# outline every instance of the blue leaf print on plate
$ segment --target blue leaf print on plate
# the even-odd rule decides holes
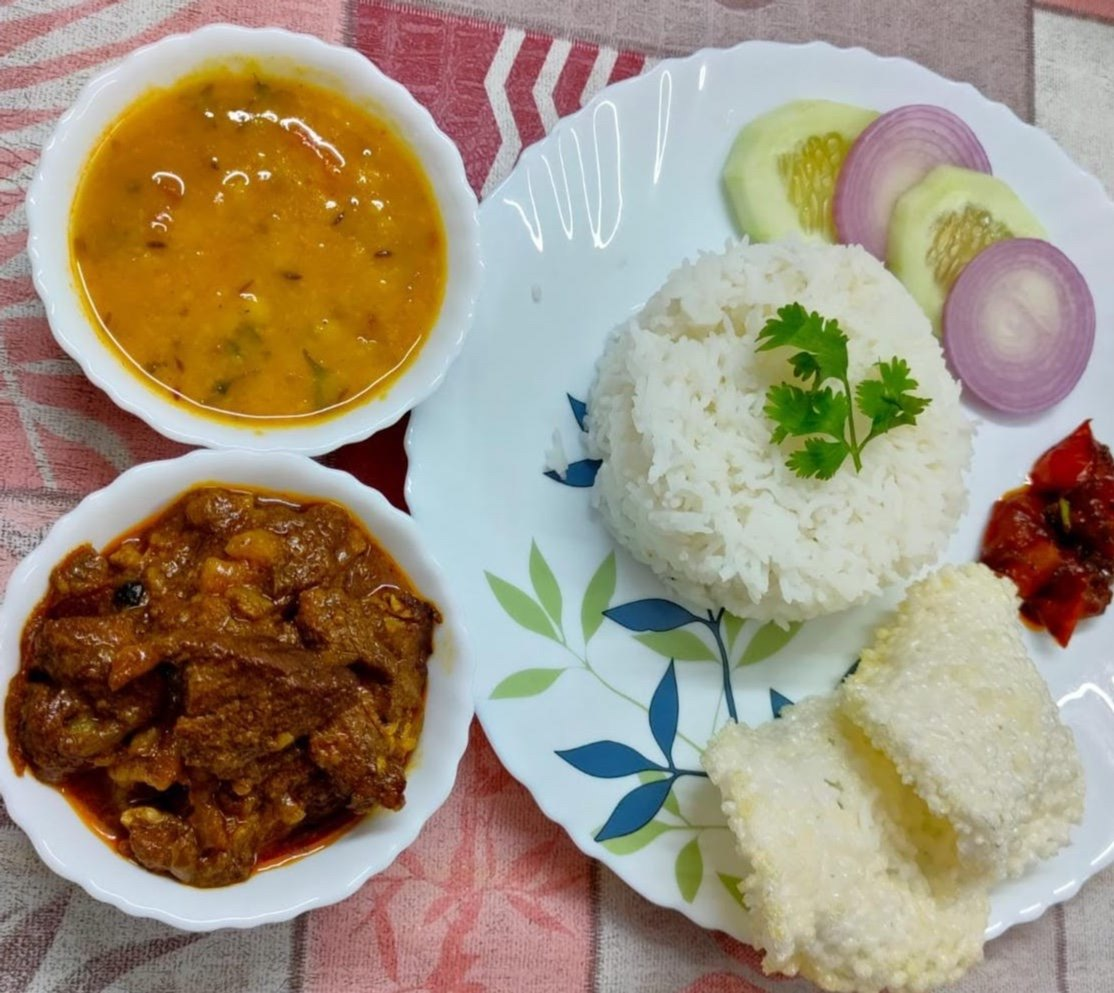
[[[588,431],[585,421],[587,413],[587,406],[585,402],[574,397],[570,394],[566,394],[571,409],[574,417],[582,433]]]
[[[597,459],[582,459],[569,463],[563,476],[552,469],[544,472],[545,476],[561,484],[575,488],[588,488],[592,486],[602,462]],[[587,432],[586,418],[588,410],[584,401],[578,399],[570,394],[566,394],[573,416],[581,432]]]
[[[633,833],[648,824],[660,810],[673,785],[674,778],[666,778],[638,786],[622,798],[607,821],[595,837],[596,841],[601,842]]]
[[[563,477],[553,470],[549,470],[544,473],[546,477],[564,485],[576,488],[588,488],[592,486],[602,462],[596,459],[584,459],[569,464]]]
[[[599,741],[575,748],[555,752],[559,757],[580,771],[597,778],[618,778],[646,771],[667,771],[664,767],[650,760],[631,747],[614,741]]]
[[[703,619],[695,615],[680,605],[668,600],[657,598],[649,598],[620,605],[604,611],[604,615],[628,630],[643,632],[651,631],[658,632],[669,631],[695,622],[704,623]]]
[[[651,732],[666,759],[670,769],[674,768],[672,750],[677,731],[679,712],[679,703],[677,683],[674,661],[670,661],[668,668],[653,695],[648,713]]]
[[[772,713],[774,718],[780,717],[782,711],[785,707],[793,705],[793,701],[776,690],[771,688],[769,692]]]
[[[621,799],[595,839],[601,842],[625,836],[639,830],[653,819],[666,801],[678,779],[685,776],[707,778],[707,773],[699,769],[677,768],[671,753],[678,730],[679,702],[675,663],[671,660],[653,695],[648,711],[651,733],[664,755],[667,765],[663,766],[650,760],[633,748],[611,740],[599,741],[576,748],[555,752],[559,757],[580,771],[598,778],[615,778],[646,772],[668,774],[637,787]]]

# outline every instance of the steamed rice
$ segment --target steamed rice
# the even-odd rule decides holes
[[[636,558],[650,566],[680,598],[698,607],[724,607],[740,616],[786,623],[811,618],[860,603],[938,559],[966,504],[964,474],[972,452],[971,430],[929,321],[900,283],[870,254],[858,247],[743,243],[680,266],[638,314],[613,334],[600,361],[588,401],[588,451],[601,462],[592,497],[610,531]],[[794,442],[774,446],[763,407],[768,386],[792,379],[789,348],[757,353],[755,336],[778,308],[794,301],[836,320],[848,336],[851,384],[868,377],[875,362],[898,356],[908,361],[920,395],[933,401],[914,426],[901,426],[873,440],[863,453],[863,470],[857,474],[849,458],[831,480],[800,479],[784,464]]]

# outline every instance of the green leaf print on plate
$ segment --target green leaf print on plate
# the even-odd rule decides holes
[[[796,635],[803,625],[799,622],[792,623],[785,629],[773,622],[768,622],[756,631],[748,643],[738,664],[740,666],[749,666],[765,660],[784,648]]]
[[[592,638],[604,621],[604,612],[608,607],[616,588],[617,572],[614,552],[610,552],[602,562],[590,581],[583,597],[581,609],[581,620],[583,637],[586,643]]]
[[[509,616],[518,624],[526,629],[555,641],[559,640],[553,625],[542,606],[522,590],[490,573],[484,572],[487,580],[497,600]]]
[[[641,849],[663,834],[671,830],[670,826],[654,819],[636,831],[624,836],[612,838],[601,842],[607,849],[617,855],[628,855]],[[599,834],[598,830],[593,834]]]
[[[746,623],[745,619],[739,617],[726,611],[723,617],[723,623],[726,636],[726,643],[729,651],[733,650],[734,646],[739,634]]]
[[[742,884],[742,878],[721,872],[717,872],[716,874],[721,883],[729,894],[738,904],[741,908],[746,909],[746,903],[740,888]]]
[[[657,632],[635,635],[635,639],[660,655],[680,661],[716,661],[716,656],[712,649],[694,633],[682,629],[666,632]]]
[[[602,728],[601,741],[557,750],[556,755],[585,775],[617,781],[614,805],[607,820],[592,832],[598,843],[613,855],[632,856],[656,844],[671,846],[676,890],[684,902],[691,905],[701,893],[705,874],[715,875],[737,903],[741,903],[736,876],[724,872],[701,840],[728,829],[720,814],[708,816],[708,797],[675,790],[680,778],[706,777],[696,764],[687,769],[674,764],[671,754],[672,741],[683,741],[699,755],[705,738],[689,739],[676,727],[678,683],[675,665],[680,662],[713,662],[721,665],[723,685],[718,704],[708,716],[713,729],[720,722],[720,709],[726,701],[733,712],[729,672],[769,659],[790,644],[802,625],[796,624],[784,630],[773,623],[750,627],[745,619],[720,610],[701,617],[679,604],[656,597],[613,604],[618,584],[617,556],[610,550],[591,575],[578,602],[583,648],[571,643],[563,624],[565,604],[577,601],[565,591],[535,538],[530,543],[527,570],[531,592],[489,572],[485,573],[491,591],[507,616],[523,628],[555,643],[571,664],[523,668],[504,677],[489,694],[490,700],[521,700],[545,694],[567,671],[586,674],[615,696],[643,712],[665,759],[649,759],[629,745],[613,740],[618,728]],[[648,664],[655,656],[669,661],[651,701],[630,690],[608,672],[607,659],[592,661],[588,647],[607,619],[652,653],[646,656]],[[633,755],[642,760],[627,772],[621,758]]]
[[[529,573],[533,588],[542,607],[559,630],[562,625],[562,597],[560,588],[554,575],[536,543],[532,541],[529,563]]]
[[[699,834],[686,844],[678,854],[675,864],[675,877],[682,896],[686,902],[691,903],[695,898],[703,879],[704,871],[703,859],[699,845]]]
[[[491,699],[503,699],[531,697],[547,690],[565,670],[565,668],[530,668],[513,673],[502,680],[491,693]]]

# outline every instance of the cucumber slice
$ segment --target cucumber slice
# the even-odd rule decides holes
[[[831,209],[836,178],[849,148],[860,132],[878,116],[877,112],[860,107],[823,100],[804,100],[787,103],[753,120],[739,132],[724,167],[723,180],[740,229],[754,241],[771,241],[794,235],[808,241],[836,241]]]
[[[965,266],[988,245],[1007,238],[1045,238],[1043,227],[1007,184],[991,175],[946,165],[936,167],[896,201],[890,221],[887,248],[887,264],[921,306],[939,335],[943,305],[954,281]]]

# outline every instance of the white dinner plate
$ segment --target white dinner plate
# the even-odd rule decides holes
[[[544,475],[556,430],[570,463],[570,482],[589,478],[577,416],[609,330],[637,310],[677,264],[736,236],[718,177],[738,128],[758,114],[791,99],[824,97],[885,110],[906,103],[936,103],[961,115],[983,141],[996,174],[1012,186],[1083,273],[1095,297],[1099,330],[1091,364],[1071,397],[1046,414],[1020,422],[968,407],[977,429],[967,511],[945,555],[950,561],[972,560],[992,501],[1023,480],[1034,458],[1090,416],[1097,438],[1114,443],[1114,280],[1114,205],[1047,135],[1019,121],[1008,109],[910,62],[815,43],[803,46],[752,42],[661,63],[645,76],[610,87],[524,154],[511,175],[480,207],[486,275],[472,338],[441,391],[415,412],[408,439],[410,505],[459,595],[476,647],[478,714],[501,761],[586,853],[601,860],[645,897],[745,940],[734,884],[741,871],[714,789],[698,772],[701,747],[728,716],[723,682],[724,658],[740,720],[766,721],[781,702],[832,689],[897,595],[806,624],[787,644],[775,628],[710,622],[662,603],[670,597],[649,571],[616,548],[590,506],[589,489],[562,484]],[[1085,763],[1088,792],[1085,818],[1065,851],[993,892],[989,938],[1071,896],[1114,852],[1114,611],[1083,624],[1066,651],[1045,635],[1028,636],[1032,654],[1075,734]]]

